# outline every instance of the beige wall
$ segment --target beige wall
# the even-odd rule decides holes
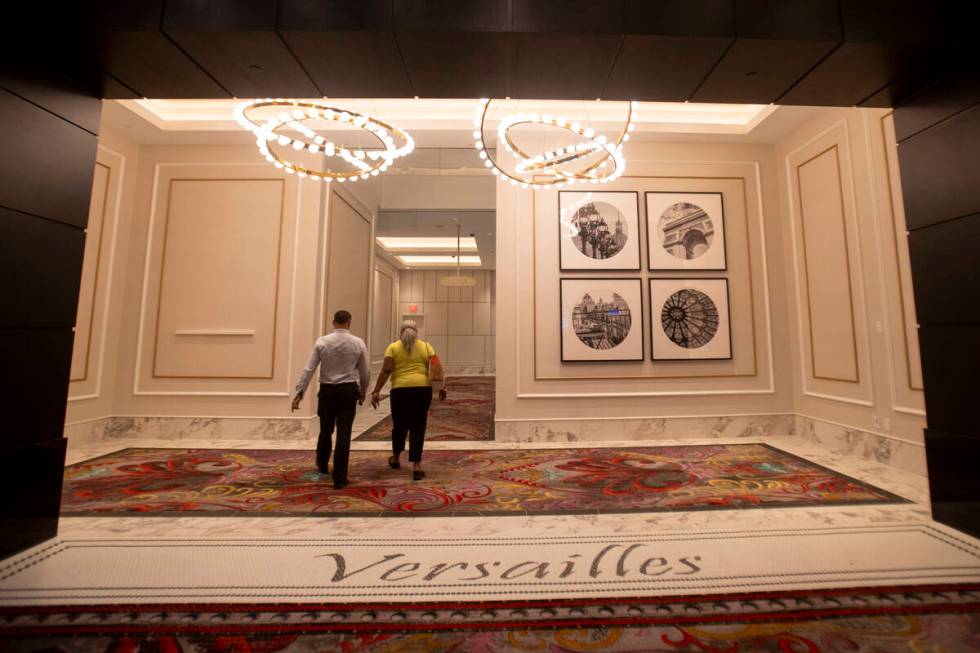
[[[887,111],[828,110],[801,127],[777,146],[783,214],[789,227],[783,234],[785,250],[792,255],[785,273],[791,293],[789,328],[792,340],[794,404],[798,413],[915,443],[923,442],[924,404],[905,225],[891,113]]]
[[[373,296],[371,340],[368,344],[371,354],[372,372],[376,374],[383,362],[385,348],[395,339],[399,323],[398,304],[400,289],[400,271],[380,256],[376,256],[374,260],[374,292]]]
[[[118,329],[122,317],[124,282],[135,187],[134,178],[139,166],[139,147],[108,131],[104,131],[100,138],[86,239],[68,398],[68,415],[71,420],[92,420],[111,414],[116,385],[116,372],[118,352]]]
[[[259,161],[250,147],[194,147],[138,146],[108,131],[100,138],[99,165],[92,202],[93,229],[88,240],[70,402],[66,421],[69,426],[107,416],[300,417],[313,414],[313,401],[308,399],[302,413],[290,414],[289,396],[316,337],[329,329],[328,315],[341,306],[356,314],[355,331],[369,341],[372,321],[373,229],[380,188],[368,185],[359,190],[327,185],[285,174]]]
[[[711,191],[723,193],[728,249],[728,272],[647,273],[646,246],[642,246],[642,272],[560,272],[558,257],[558,200],[556,191],[524,191],[508,185],[498,186],[497,232],[498,376],[514,380],[497,386],[497,416],[501,420],[594,419],[679,416],[790,413],[793,409],[793,396],[790,384],[789,338],[786,333],[786,296],[782,271],[784,264],[776,166],[771,147],[761,146],[674,144],[632,144],[625,153],[630,165],[625,177],[600,189],[639,191],[641,244],[646,233],[643,192],[647,190]],[[644,295],[643,316],[644,362],[561,364],[558,295],[559,279],[591,276],[642,278],[645,294],[648,278],[678,277],[726,277],[730,284],[733,357],[731,361],[651,361],[649,301]]]
[[[400,319],[414,319],[419,324],[420,336],[433,345],[448,371],[493,372],[495,364],[495,273],[491,270],[467,270],[460,274],[476,278],[475,287],[447,287],[440,285],[440,280],[447,275],[455,275],[455,271],[431,270],[401,270],[398,314]],[[410,313],[412,303],[417,307],[417,313]]]

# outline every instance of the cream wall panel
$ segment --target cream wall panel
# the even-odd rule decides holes
[[[460,287],[460,302],[474,302],[474,287]],[[473,277],[473,271],[462,271],[459,276]]]
[[[796,165],[802,228],[800,254],[803,260],[803,272],[806,284],[802,290],[806,297],[806,311],[809,322],[810,374],[816,379],[858,383],[860,379],[858,360],[850,260],[840,163],[839,148],[835,145]]]
[[[462,296],[460,287],[448,287],[448,301],[457,303],[461,301]]]
[[[436,271],[436,301],[443,302],[449,302],[449,288],[441,285],[441,280],[448,274],[444,271]]]
[[[362,214],[355,206],[336,191],[331,190],[327,231],[327,244],[328,248],[324,324],[331,324],[335,311],[343,309],[349,311],[353,317],[351,332],[362,338],[367,338],[373,245],[371,216]]]
[[[94,317],[97,306],[97,298],[101,265],[103,261],[103,248],[105,237],[107,217],[110,207],[109,197],[111,170],[106,164],[97,162],[95,167],[86,234],[78,302],[70,376],[70,382],[75,383],[86,381],[95,374],[92,363],[92,345],[93,333],[96,329]]]
[[[370,349],[372,360],[383,358],[384,352],[388,344],[392,341],[394,312],[393,307],[394,280],[392,276],[376,268],[374,272],[374,285],[371,339]]]
[[[412,287],[411,294],[411,301],[420,303],[424,301],[424,290],[425,276],[424,271],[417,270],[411,272],[411,283]]]
[[[423,302],[433,302],[438,301],[437,292],[437,284],[436,271],[429,270],[424,272]]]
[[[492,336],[484,337],[484,348],[485,346],[484,363],[486,367],[495,367],[495,360],[496,356],[495,351],[495,345],[496,339]]]
[[[448,310],[449,304],[442,302],[425,302],[424,307],[427,324],[427,332],[431,335],[445,335],[449,333],[448,318]]]
[[[77,421],[102,417],[111,413],[115,386],[114,379],[117,345],[117,338],[108,336],[118,332],[119,299],[121,280],[117,263],[120,244],[119,235],[121,219],[132,200],[132,175],[130,171],[138,159],[138,150],[131,144],[105,133],[101,139],[97,150],[78,304],[68,397],[67,424]]]
[[[459,303],[448,303],[448,334],[453,335],[470,335],[474,334],[473,327],[474,304],[470,303],[457,302]]]
[[[476,303],[472,304],[473,310],[473,335],[492,335],[492,305],[488,302],[486,303]]]
[[[449,365],[448,336],[444,335],[432,335],[424,338],[427,342],[429,342],[440,357],[441,362],[445,365]]]
[[[485,340],[483,336],[461,335],[448,335],[449,364],[454,365],[470,365],[483,366],[485,354]]]
[[[400,276],[399,293],[399,302],[403,303],[407,303],[411,301],[411,284],[409,275],[412,273],[408,271],[400,271],[399,278]]]
[[[923,385],[917,323],[912,285],[908,240],[898,164],[897,147],[892,113],[888,112],[880,116],[868,116],[868,122],[875,160],[880,224],[888,314],[886,322],[889,327],[889,341],[894,366],[895,409],[916,413],[924,413]]]
[[[171,179],[167,190],[154,351],[151,372],[156,378],[273,378],[278,307],[279,264],[284,213],[284,182],[280,179]]]

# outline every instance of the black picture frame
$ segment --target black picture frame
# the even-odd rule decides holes
[[[642,362],[646,360],[645,334],[646,330],[645,318],[646,310],[642,283],[642,279],[638,277],[572,277],[559,278],[559,334],[560,356],[561,362],[573,364],[583,363],[587,364],[596,363],[631,363]],[[610,282],[627,282],[637,284],[640,306],[639,310],[640,340],[640,356],[636,358],[582,359],[569,359],[565,358],[564,297],[566,283],[589,282],[589,281]],[[631,308],[631,319],[634,314]],[[570,323],[571,318],[569,314],[568,318]]]
[[[651,272],[722,272],[728,270],[727,263],[728,259],[727,246],[727,220],[725,214],[724,192],[716,191],[644,191],[644,207],[646,234],[647,269]],[[722,241],[722,251],[723,265],[719,267],[702,267],[692,268],[679,266],[675,267],[654,267],[651,252],[651,241],[656,232],[656,226],[651,224],[652,219],[648,209],[649,205],[648,196],[657,194],[690,195],[717,195],[721,206],[721,226],[720,233]]]
[[[650,360],[654,362],[676,361],[685,362],[716,361],[728,361],[734,359],[734,351],[732,330],[730,286],[729,279],[725,277],[652,277],[647,279],[648,284],[647,303],[649,307],[650,329],[649,333],[650,341]],[[710,281],[724,281],[726,310],[725,319],[727,324],[728,338],[728,357],[711,356],[707,357],[677,357],[657,358],[656,347],[654,335],[655,331],[660,325],[660,321],[655,313],[657,309],[657,304],[654,300],[654,284],[667,281],[699,282]]]
[[[586,272],[593,273],[608,272],[612,273],[623,272],[640,272],[642,268],[642,241],[640,203],[639,191],[603,190],[562,190],[557,192],[557,205],[558,217],[557,224],[559,239],[558,238],[559,271],[564,272]],[[589,193],[597,194],[633,194],[636,208],[636,221],[635,228],[637,241],[636,254],[636,267],[610,268],[582,267],[567,267],[562,254],[562,247],[563,235],[561,230],[562,220],[562,196],[575,193]]]

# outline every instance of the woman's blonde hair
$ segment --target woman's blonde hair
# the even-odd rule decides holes
[[[404,320],[401,325],[399,338],[407,351],[411,351],[413,349],[418,337],[416,321],[411,320]]]

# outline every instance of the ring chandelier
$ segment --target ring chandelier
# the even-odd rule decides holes
[[[351,182],[376,176],[390,167],[395,159],[409,154],[414,148],[414,140],[407,132],[391,124],[363,114],[307,101],[265,98],[244,103],[236,106],[235,117],[241,126],[255,135],[259,151],[266,160],[287,173],[322,181]],[[323,137],[304,123],[325,120],[353,126],[372,135],[383,149],[349,148]],[[352,170],[338,171],[327,168],[315,170],[290,160],[272,147],[274,143],[287,153],[289,147],[298,152],[303,151],[313,154],[322,154],[326,159],[339,158],[351,166]],[[258,121],[250,116],[258,109],[282,109],[279,113],[263,121]],[[301,134],[303,138],[295,138],[278,132],[284,129],[291,129]]]
[[[510,115],[501,120],[497,129],[498,153],[501,146],[517,160],[513,174],[504,170],[486,148],[484,137],[487,113],[492,100],[484,97],[480,102],[473,122],[475,145],[480,157],[495,176],[521,187],[560,187],[576,183],[608,183],[624,173],[626,162],[622,152],[624,143],[635,128],[637,102],[629,102],[624,127],[615,141],[611,141],[591,127],[560,117],[533,112]],[[572,133],[582,139],[577,143],[533,155],[526,152],[514,142],[511,128],[528,124],[556,127]],[[592,156],[598,157],[587,166],[569,170],[569,165]]]

